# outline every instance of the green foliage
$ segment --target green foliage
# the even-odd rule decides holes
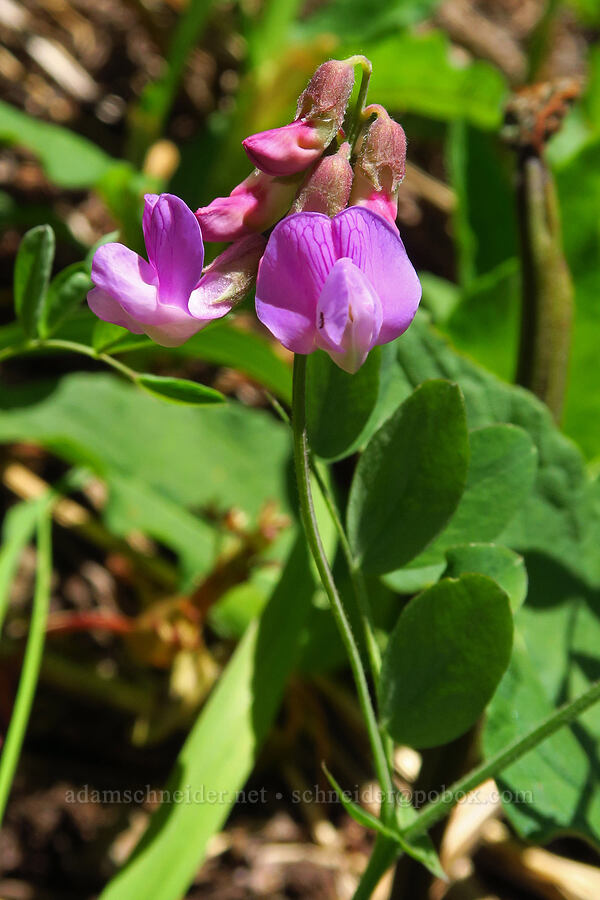
[[[301,37],[307,39],[314,38],[324,33],[330,33],[345,42],[361,42],[375,38],[391,32],[396,32],[431,15],[439,4],[439,0],[394,0],[388,3],[374,4],[368,0],[349,0],[343,3],[327,3],[318,7],[316,11],[296,27]]]
[[[447,563],[446,576],[456,578],[465,573],[477,573],[488,576],[500,586],[508,596],[513,614],[523,604],[527,595],[528,579],[523,558],[510,549],[496,544],[470,543],[450,548],[447,552]]]
[[[234,505],[254,517],[266,501],[274,500],[287,511],[287,465],[289,442],[286,429],[267,414],[232,404],[202,408],[170,404],[146,394],[110,375],[81,373],[67,376],[59,381],[16,387],[2,401],[0,441],[37,441],[71,463],[86,466],[107,479],[110,492],[106,514],[121,535],[140,527],[181,554],[184,573],[206,571],[215,555],[217,533],[191,511],[220,515]]]
[[[261,617],[248,628],[204,709],[193,726],[179,755],[165,790],[180,791],[183,802],[165,802],[154,815],[148,829],[125,866],[101,894],[102,900],[132,900],[151,896],[153,900],[181,900],[203,859],[208,839],[221,828],[253,768],[257,754],[270,728],[278,708],[285,683],[293,665],[313,588],[312,576],[303,542],[298,540],[290,556],[279,583]]]
[[[409,561],[427,545],[443,527],[455,509],[464,488],[468,464],[468,440],[463,402],[458,386],[442,381],[430,381],[414,392],[372,438],[357,466],[350,494],[348,510],[348,534],[355,554],[367,571],[382,573],[392,570]]]
[[[37,334],[55,253],[55,239],[53,230],[47,225],[39,225],[27,232],[20,244],[16,259],[14,273],[14,293],[15,309],[27,337],[33,337]]]
[[[380,348],[375,348],[369,355],[368,359],[355,375],[349,375],[333,363],[327,354],[318,352],[309,357],[307,368],[307,416],[310,447],[323,459],[335,459],[352,453],[375,406],[379,392]]]
[[[470,460],[466,486],[456,511],[444,529],[422,554],[412,559],[408,567],[389,574],[385,582],[398,591],[406,593],[425,587],[443,571],[445,555],[448,549],[465,542],[482,542],[494,540],[509,523],[527,499],[532,489],[537,469],[537,451],[526,431],[511,425],[490,425],[472,431],[469,436]]]
[[[502,105],[507,93],[506,83],[499,71],[487,63],[479,61],[458,65],[452,61],[449,40],[442,31],[430,30],[423,34],[399,32],[363,49],[373,65],[370,94],[392,111],[416,113],[445,121],[464,119],[482,129],[494,129],[500,125],[502,114]]]
[[[507,595],[489,578],[475,574],[466,574],[457,579],[445,579],[410,601],[401,614],[387,646],[383,661],[380,689],[383,721],[396,741],[420,748],[444,744],[466,731],[476,720],[490,699],[509,662],[512,643],[512,618]]]
[[[136,379],[137,383],[151,394],[173,402],[185,405],[211,405],[225,402],[225,398],[220,392],[199,383],[184,379],[150,374],[140,374]]]
[[[538,450],[538,471],[533,489],[504,531],[497,537],[497,541],[518,551],[535,550],[546,554],[593,583],[600,583],[600,559],[593,548],[600,537],[600,510],[595,483],[588,476],[581,453],[555,426],[546,407],[527,391],[503,382],[471,361],[454,353],[448,343],[420,317],[397,344],[398,365],[407,382],[405,392],[427,379],[441,377],[456,380],[462,387],[470,429],[500,422],[515,424],[527,432]]]
[[[33,118],[8,104],[0,101],[0,140],[28,148],[39,158],[49,179],[58,186],[73,189],[87,188],[97,184],[110,169],[119,163],[105,153],[96,145],[76,134],[62,127]]]
[[[41,338],[47,338],[53,335],[64,321],[68,319],[81,305],[92,285],[84,263],[74,263],[58,273],[50,283],[45,300],[42,306],[38,329]]]

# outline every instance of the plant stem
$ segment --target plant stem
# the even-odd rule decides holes
[[[378,727],[360,654],[345,610],[337,589],[321,540],[314,508],[310,480],[309,454],[306,424],[306,356],[296,354],[294,358],[292,416],[294,459],[299,495],[301,517],[308,545],[318,570],[324,588],[328,596],[333,614],[347,653],[356,685],[360,706],[366,725],[373,754],[376,773],[383,794],[381,819],[386,825],[392,820],[394,807],[394,788],[382,740]]]
[[[526,735],[518,739],[474,769],[464,777],[456,782],[435,801],[426,806],[403,832],[403,836],[410,839],[426,831],[446,815],[466,794],[487,779],[495,776],[512,763],[519,759],[563,726],[576,718],[600,699],[600,680],[593,683],[589,689],[574,700],[567,702]]]
[[[401,854],[401,849],[397,843],[378,835],[368,864],[362,875],[361,880],[351,900],[369,900],[383,875]]]
[[[381,653],[374,634],[372,610],[362,571],[356,561],[353,554],[338,512],[335,501],[317,465],[313,460],[312,468],[329,513],[337,532],[340,543],[347,565],[353,586],[360,615],[373,680],[377,688],[378,686],[381,663]]]
[[[353,56],[348,61],[361,66],[362,70],[361,82],[357,98],[356,105],[354,109],[348,130],[348,141],[353,149],[363,121],[362,114],[368,90],[370,79],[372,72],[372,66],[370,60],[361,55]]]
[[[52,565],[51,530],[51,513],[49,505],[44,504],[40,509],[37,530],[37,559],[36,584],[28,639],[16,698],[0,762],[0,823],[4,814],[14,776],[18,763],[38,679],[43,650],[50,595],[50,584]]]
[[[33,339],[19,345],[6,348],[0,352],[0,362],[20,355],[47,349],[54,350],[62,350],[79,354],[104,363],[118,371],[134,382],[138,380],[138,373],[118,360],[105,353],[98,353],[91,347],[71,341],[59,339]]]

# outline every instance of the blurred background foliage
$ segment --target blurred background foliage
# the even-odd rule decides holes
[[[0,0],[0,352],[23,338],[13,313],[12,272],[19,239],[33,224],[51,223],[57,238],[55,270],[71,265],[88,273],[92,247],[110,231],[140,250],[143,192],[168,190],[181,195],[193,209],[234,188],[251,170],[239,143],[246,134],[289,121],[310,74],[326,58],[365,53],[374,63],[369,99],[386,105],[408,132],[408,172],[400,193],[399,228],[424,285],[423,306],[434,323],[468,359],[459,373],[468,386],[482,385],[490,413],[483,416],[474,398],[471,427],[512,420],[494,412],[508,399],[470,360],[509,383],[515,379],[521,297],[514,152],[502,139],[503,107],[514,89],[543,80],[580,85],[580,96],[545,152],[559,191],[565,251],[575,285],[576,307],[563,430],[583,450],[590,474],[600,465],[600,374],[597,345],[600,328],[600,4],[594,0],[225,0],[26,0]],[[55,540],[56,570],[50,625],[55,631],[42,668],[42,701],[61,692],[117,708],[127,717],[113,727],[116,745],[125,733],[132,742],[119,776],[125,785],[135,781],[141,758],[145,780],[162,778],[195,714],[244,632],[238,672],[247,673],[261,636],[246,630],[270,597],[287,558],[288,590],[300,603],[293,623],[301,635],[300,648],[284,647],[274,664],[281,681],[262,685],[273,715],[294,654],[317,695],[311,739],[323,738],[316,721],[332,709],[359,744],[346,695],[333,697],[325,675],[344,658],[324,601],[292,549],[296,532],[287,428],[271,411],[269,397],[288,404],[291,392],[291,359],[256,324],[249,299],[236,315],[213,325],[173,352],[101,323],[79,301],[72,317],[53,323],[53,336],[117,355],[137,369],[207,382],[234,400],[225,407],[188,408],[165,403],[106,373],[95,362],[57,353],[3,363],[0,427],[6,517],[0,571],[0,607],[35,526],[31,505],[52,485],[75,506],[63,507]],[[573,478],[543,496],[543,515],[532,511],[528,522],[561,520],[526,547],[514,524],[510,546],[553,555],[584,581],[598,578],[584,515],[566,496],[584,481],[583,464],[560,440],[547,452],[545,431],[531,411],[516,421],[539,438],[548,485],[566,458]],[[378,394],[376,414],[368,401],[355,434],[319,433],[318,397],[312,411],[317,452],[329,460],[360,446],[411,387],[391,354],[383,354],[380,376],[365,368],[356,401]],[[381,629],[387,630],[398,609],[394,590],[415,590],[432,575],[370,583]],[[423,377],[453,375],[438,344],[422,348],[418,330],[406,343],[405,356]],[[19,653],[32,565],[13,589],[4,655]],[[252,731],[240,712],[241,763],[230,744],[221,748],[242,784],[252,753]],[[286,725],[276,731],[272,756],[300,727],[288,710]],[[86,754],[105,742],[88,712]],[[116,849],[108,866],[93,869],[96,887],[127,854]],[[540,652],[538,661],[553,699],[561,694]],[[93,626],[98,609],[115,621],[99,635]],[[181,605],[190,601],[201,625],[191,629]],[[523,625],[534,643],[538,621],[533,611]],[[230,680],[212,706],[232,701]],[[577,564],[576,533],[590,543]],[[508,685],[495,704],[515,702]],[[43,718],[33,729],[33,743],[45,734]],[[200,842],[220,824],[204,821]],[[288,765],[281,778],[289,784],[299,777]],[[85,632],[76,646],[69,640],[70,630]],[[311,609],[300,606],[302,590],[312,598]],[[16,669],[9,666],[3,678],[12,686]],[[538,573],[540,595],[548,586],[547,576]],[[348,476],[342,461],[337,470],[342,485]],[[268,732],[267,713],[256,734]],[[62,746],[74,746],[67,727]],[[302,695],[302,677],[292,688]]]

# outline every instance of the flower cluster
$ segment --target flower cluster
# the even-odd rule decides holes
[[[259,319],[286,348],[305,355],[321,347],[344,370],[355,373],[375,345],[391,341],[408,329],[419,303],[422,288],[396,229],[398,190],[404,176],[406,147],[404,131],[379,104],[349,113],[348,106],[354,83],[354,67],[359,58],[321,64],[300,97],[293,123],[247,137],[242,144],[255,169],[228,197],[217,198],[194,214],[181,199],[169,194],[145,196],[143,226],[148,262],[121,244],[105,244],[95,252],[92,270],[93,289],[88,296],[89,307],[102,319],[148,335],[166,347],[181,344],[209,322],[226,314],[244,297],[256,279],[256,310]],[[205,269],[203,240],[231,242],[229,247]],[[274,226],[268,240],[262,234]]]

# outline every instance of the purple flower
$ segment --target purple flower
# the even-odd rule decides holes
[[[285,347],[296,353],[307,354],[321,347],[343,369],[350,373],[356,372],[374,346],[392,341],[408,328],[417,310],[421,295],[420,282],[394,226],[367,208],[351,207],[330,218],[318,213],[297,213],[283,220],[274,228],[259,267],[256,292],[256,308],[259,319]]]
[[[171,194],[146,195],[143,219],[143,231],[149,262],[120,243],[111,243],[101,246],[94,255],[91,278],[95,287],[88,293],[88,303],[92,311],[101,319],[124,327],[137,334],[145,333],[158,343],[167,346],[176,346],[184,342],[209,322],[226,314],[242,298],[255,274],[264,246],[264,239],[255,234],[229,247],[202,275],[204,250],[200,226],[194,214],[181,199]]]

